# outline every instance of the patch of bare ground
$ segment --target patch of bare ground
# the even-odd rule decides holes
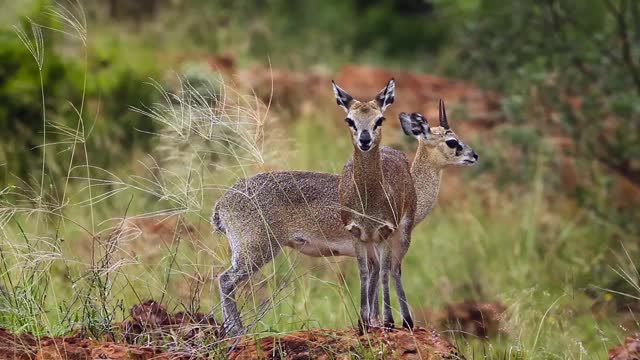
[[[373,356],[380,359],[464,359],[454,346],[432,329],[417,328],[412,332],[401,330],[394,330],[388,331],[376,330],[360,336],[355,329],[338,330],[324,329],[315,329],[293,333],[282,336],[270,336],[257,340],[248,339],[241,342],[231,354],[229,359],[352,359],[354,354]]]
[[[633,335],[626,337],[623,344],[609,350],[608,355],[609,360],[635,360],[640,359],[640,332]]]
[[[166,306],[151,300],[145,302],[134,306],[130,309],[131,318],[120,324],[125,341],[131,344],[138,344],[144,341],[160,345],[167,339],[187,345],[195,345],[206,340],[214,340],[220,338],[220,328],[213,316],[200,313],[191,313],[183,312],[171,313],[167,312]]]
[[[244,338],[229,354],[228,359],[349,359],[356,355],[385,359],[464,359],[452,344],[442,337],[433,329],[417,328],[412,332],[401,330],[384,331],[376,330],[361,336],[353,329],[341,330],[315,329],[278,336],[269,336],[258,339]],[[0,359],[42,359],[141,359],[186,359],[194,356],[165,350],[162,346],[145,346],[107,341],[99,341],[78,336],[54,338],[45,337],[37,338],[28,334],[13,334],[4,329],[0,329]]]
[[[75,336],[54,338],[46,337],[37,338],[29,334],[14,334],[5,329],[0,329],[0,359],[32,360],[93,359],[155,359],[162,360],[175,359],[176,357],[163,354],[162,350],[157,348],[88,339]]]
[[[168,312],[165,305],[149,300],[130,308],[131,318],[121,323],[114,324],[115,333],[97,340],[85,329],[80,329],[74,336],[60,337],[36,337],[27,333],[15,334],[5,329],[0,329],[0,359],[36,360],[53,359],[135,359],[139,360],[154,359],[185,359],[204,358],[226,354],[231,359],[348,359],[356,355],[367,358],[394,359],[463,359],[454,346],[432,329],[418,328],[411,332],[404,330],[394,330],[384,331],[375,329],[367,334],[361,335],[354,329],[335,330],[329,329],[314,329],[281,335],[255,336],[228,340],[221,338],[220,327],[212,316],[199,313]]]

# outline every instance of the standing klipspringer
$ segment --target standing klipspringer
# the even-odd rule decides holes
[[[382,113],[394,102],[395,84],[393,78],[373,100],[365,102],[357,101],[333,82],[333,87],[337,102],[347,113],[345,121],[350,130],[354,149],[352,158],[344,167],[339,186],[340,214],[344,226],[353,236],[353,244],[358,262],[361,295],[360,318],[362,328],[366,330],[370,325],[379,326],[377,303],[379,277],[382,277],[384,326],[393,327],[393,321],[390,303],[389,284],[389,275],[392,269],[393,248],[409,246],[417,200],[408,162],[405,156],[389,156],[380,149],[382,133],[381,127],[385,119]],[[408,310],[402,312],[404,325],[411,327],[412,321]],[[406,299],[401,299],[401,303],[406,303]]]

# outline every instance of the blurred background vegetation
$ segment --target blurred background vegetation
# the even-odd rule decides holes
[[[564,308],[573,323],[584,323],[583,334],[572,334],[571,341],[586,341],[590,350],[599,352],[606,336],[619,337],[631,329],[621,330],[619,319],[595,326],[596,308],[610,300],[616,310],[605,318],[640,308],[637,269],[640,223],[640,0],[532,0],[508,2],[496,0],[363,0],[290,1],[282,0],[106,0],[81,2],[82,13],[74,2],[57,4],[47,0],[25,0],[0,4],[0,151],[0,185],[44,189],[45,196],[60,197],[59,191],[70,176],[69,164],[84,163],[117,174],[136,173],[149,154],[159,156],[157,132],[161,132],[160,125],[141,112],[131,111],[164,100],[151,81],[176,89],[175,73],[183,74],[194,87],[211,85],[222,75],[227,64],[234,71],[262,66],[298,73],[336,74],[344,64],[366,64],[394,71],[432,74],[467,83],[499,97],[497,112],[485,122],[474,123],[472,109],[454,111],[469,131],[457,133],[480,153],[480,165],[464,173],[455,191],[487,194],[466,198],[464,210],[483,225],[486,243],[472,250],[435,242],[423,249],[464,253],[478,257],[460,259],[469,276],[484,274],[487,278],[471,279],[452,273],[454,266],[430,259],[460,290],[454,297],[479,296],[517,298],[508,288],[541,290],[541,313],[552,303],[543,299],[550,294],[582,293],[586,311],[581,317]],[[294,145],[287,167],[338,172],[351,149],[335,113],[318,107],[303,116],[288,105],[307,94],[298,92],[286,100],[274,92],[272,114],[280,120],[278,128]],[[442,203],[430,223],[421,228],[424,234],[440,231],[467,237],[449,239],[453,242],[474,238],[473,226],[456,217],[459,202]],[[42,69],[16,32],[16,28],[25,29],[29,41],[33,40],[30,19],[44,30]],[[67,34],[73,31],[51,9],[68,8],[86,27],[86,40]],[[510,265],[501,276],[500,263],[511,257],[530,263],[525,267]],[[104,206],[105,218],[111,205],[121,212],[127,201],[110,197]],[[419,254],[407,261],[428,274],[432,269],[419,263]],[[157,202],[152,194],[145,194],[138,209]],[[3,191],[4,200],[13,204],[20,196]],[[406,140],[395,144],[407,150],[415,146]],[[438,289],[435,273],[431,282],[422,286]],[[335,141],[336,148],[327,149],[322,142]],[[537,327],[535,320],[525,320],[526,326]],[[422,278],[416,277],[412,285],[420,287]],[[44,160],[43,134],[47,145]],[[475,283],[486,283],[482,291]]]

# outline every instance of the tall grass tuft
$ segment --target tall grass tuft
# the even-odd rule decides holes
[[[162,102],[122,110],[138,112],[157,124],[159,131],[147,135],[155,139],[153,151],[139,160],[133,172],[123,169],[104,169],[92,165],[86,144],[92,141],[91,130],[85,126],[85,88],[79,104],[71,104],[77,116],[77,127],[72,128],[50,120],[46,115],[46,91],[41,83],[42,107],[42,165],[40,182],[23,182],[3,188],[0,192],[0,326],[16,331],[26,331],[39,335],[60,335],[79,329],[96,338],[120,339],[118,323],[127,317],[130,306],[151,297],[169,304],[170,308],[193,312],[200,311],[201,296],[209,299],[205,308],[217,314],[215,280],[216,268],[226,263],[219,239],[213,238],[208,221],[215,198],[235,180],[267,167],[277,159],[274,144],[279,141],[276,129],[268,129],[269,107],[250,94],[243,94],[221,78],[209,77],[197,85],[181,76],[176,76],[177,81],[164,85],[152,79],[149,84],[161,95]],[[78,42],[86,57],[91,40],[82,6],[78,3],[68,8],[57,5],[47,9],[47,14],[56,20],[60,28],[44,27],[30,21],[31,33],[16,27],[16,33],[31,53],[41,75],[46,65],[43,42],[47,36],[64,36]],[[271,286],[268,296],[253,296],[258,302],[245,314],[247,323],[257,324],[273,306],[286,297],[290,274],[286,271],[275,281],[272,275],[244,292],[259,292],[263,286]],[[144,234],[134,225],[148,219],[177,219],[170,235],[157,244],[158,250],[148,255],[131,245],[143,240]],[[65,173],[61,188],[56,187],[60,182],[46,180],[51,176],[47,164],[48,150],[62,145],[71,153]],[[188,277],[200,279],[199,290],[182,297],[174,296],[181,280]],[[63,141],[49,142],[47,129],[52,129]],[[84,87],[92,80],[85,66]],[[184,228],[188,228],[189,238],[185,239]],[[83,152],[84,156],[76,157],[75,152]],[[175,340],[174,347],[184,346]]]

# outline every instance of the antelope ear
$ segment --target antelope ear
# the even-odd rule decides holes
[[[333,89],[335,96],[337,104],[341,107],[348,113],[350,108],[353,103],[353,97],[346,92],[346,91],[341,88],[332,80]]]
[[[418,113],[413,113],[409,115],[403,112],[399,116],[400,122],[403,130],[406,135],[411,136],[418,138],[422,136],[426,139],[430,138],[431,134],[429,125],[427,121],[422,114]]]
[[[388,106],[394,103],[395,97],[395,82],[392,78],[387,84],[384,89],[383,89],[376,95],[375,99],[377,103],[380,107],[383,112],[385,111]]]

